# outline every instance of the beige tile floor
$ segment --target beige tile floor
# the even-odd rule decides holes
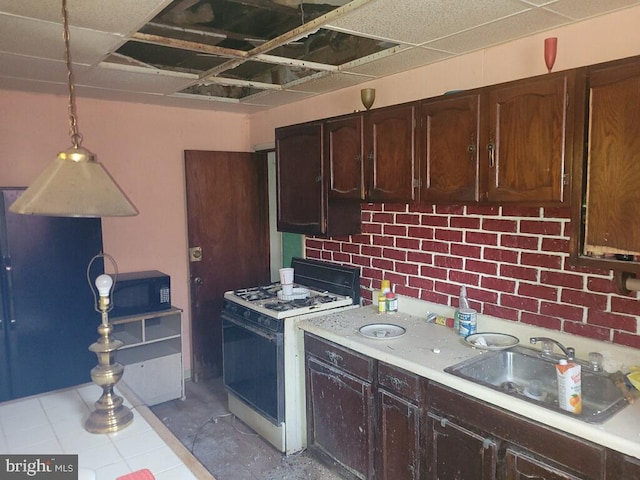
[[[158,480],[190,480],[205,478],[209,475],[193,474],[181,457],[184,452],[177,449],[180,456],[169,445],[177,440],[170,434],[167,438],[165,427],[161,424],[159,429],[152,426],[156,420],[145,406],[133,407],[134,419],[132,424],[119,432],[108,434],[91,434],[84,430],[83,426],[101,392],[100,388],[92,384],[26,398],[0,404],[0,452],[12,454],[78,454],[79,468],[95,472],[97,480],[113,480],[118,477],[147,467]],[[127,395],[136,401],[135,395]],[[128,400],[124,403],[132,407]]]

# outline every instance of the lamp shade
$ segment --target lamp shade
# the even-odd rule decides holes
[[[94,154],[78,145],[58,154],[56,158],[12,205],[10,211],[21,214],[75,217],[134,216],[139,213],[103,166],[97,161]]]

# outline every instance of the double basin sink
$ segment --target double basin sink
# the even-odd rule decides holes
[[[556,374],[557,359],[544,357],[536,350],[519,346],[515,346],[507,350],[491,351],[446,368],[446,372],[515,397],[531,402],[548,409],[566,414],[589,423],[601,423],[620,410],[628,404],[621,392],[606,372],[590,371],[588,366],[582,365],[582,413],[578,415],[561,409],[558,405],[558,392]]]

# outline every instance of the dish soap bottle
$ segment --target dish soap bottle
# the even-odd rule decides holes
[[[468,300],[466,287],[467,286],[463,285],[460,290],[459,303],[458,307],[454,313],[454,329],[455,333],[459,333],[459,322],[460,324],[459,315],[459,311],[465,309],[470,309]]]
[[[569,362],[565,359],[561,359],[556,366],[558,389],[558,399],[559,407],[574,414],[582,414],[581,388],[581,366],[575,363]]]

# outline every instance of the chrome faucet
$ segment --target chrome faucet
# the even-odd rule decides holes
[[[553,351],[553,344],[557,345],[562,351],[568,360],[571,361],[575,360],[575,349],[571,347],[566,347],[559,342],[553,339],[546,337],[530,337],[530,343],[535,345],[538,341],[542,342],[541,350],[543,355],[550,355]]]

